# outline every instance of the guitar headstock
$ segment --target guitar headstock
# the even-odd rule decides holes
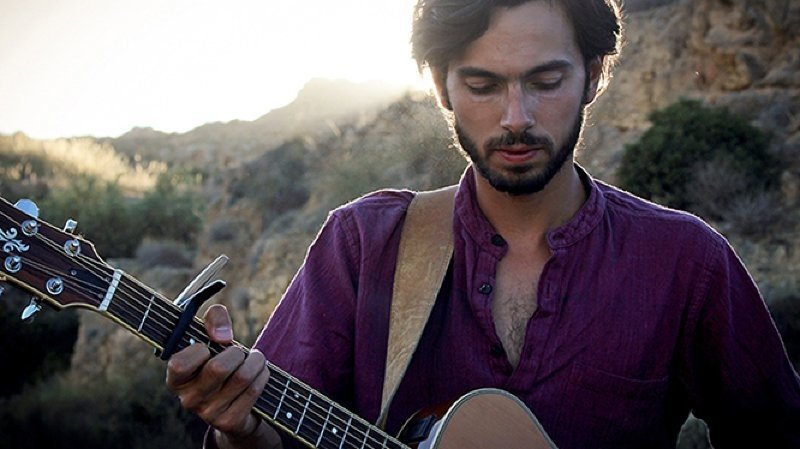
[[[98,255],[93,244],[74,234],[76,223],[71,220],[61,230],[38,218],[38,208],[31,200],[19,200],[15,206],[0,197],[0,281],[7,281],[50,303],[57,308],[72,306],[94,308],[101,304],[104,294],[108,287],[113,270]]]

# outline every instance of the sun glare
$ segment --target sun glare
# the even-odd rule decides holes
[[[300,88],[312,78],[343,78],[357,82],[376,81],[420,87],[424,85],[410,57],[409,38],[412,0],[307,0],[300,2],[265,0],[117,0],[69,0],[61,2],[0,0],[0,134],[21,131],[38,138],[79,135],[116,136],[135,126],[148,126],[168,132],[182,132],[211,121],[251,120],[292,100]]]

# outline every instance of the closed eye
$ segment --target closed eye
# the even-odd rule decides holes
[[[563,78],[560,77],[555,79],[544,79],[532,80],[528,82],[528,88],[538,90],[554,90],[558,88],[562,85]]]
[[[496,91],[499,86],[495,83],[484,83],[480,84],[465,84],[470,92],[477,95],[485,95],[490,94]]]

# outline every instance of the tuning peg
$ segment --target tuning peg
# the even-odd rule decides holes
[[[23,321],[32,322],[34,318],[32,317],[42,309],[41,302],[38,298],[32,297],[30,302],[28,306],[26,306],[22,313],[21,318]]]
[[[66,222],[62,230],[66,233],[73,234],[78,224],[78,223],[75,219],[69,218]]]
[[[30,216],[34,218],[38,218],[39,212],[38,205],[37,207],[36,203],[29,199],[20,199],[13,205],[18,209]]]

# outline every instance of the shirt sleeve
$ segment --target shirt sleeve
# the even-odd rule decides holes
[[[721,237],[709,260],[706,293],[698,315],[697,326],[692,344],[690,393],[693,398],[694,414],[708,422],[711,443],[718,449],[740,447],[799,448],[800,444],[800,381],[788,358],[784,346],[757,287],[734,251]]]

